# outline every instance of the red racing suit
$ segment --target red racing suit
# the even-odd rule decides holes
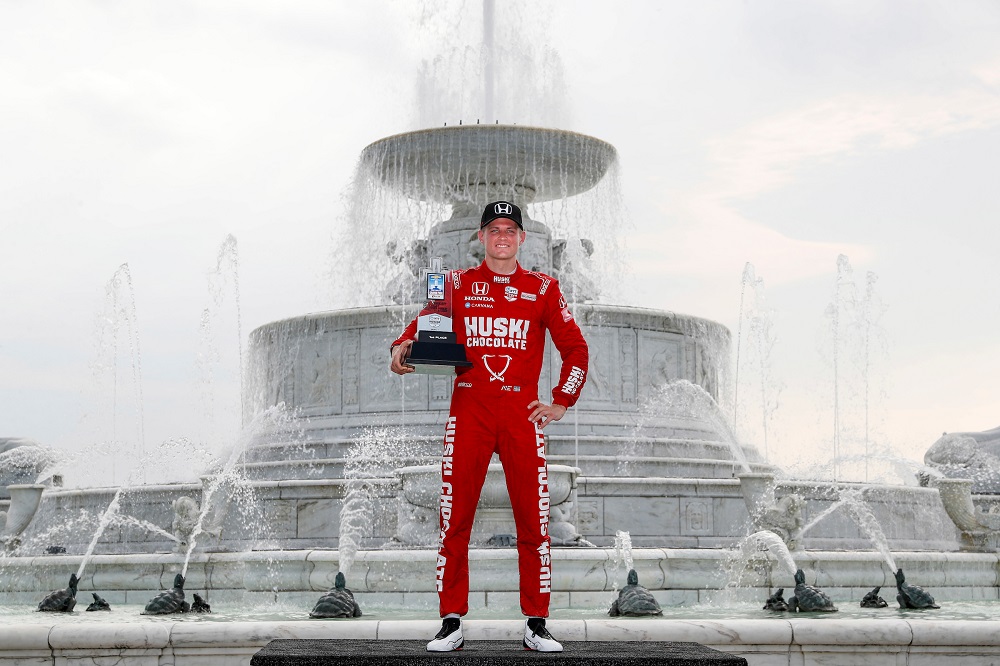
[[[444,440],[439,518],[440,531],[436,575],[441,617],[453,612],[464,616],[468,611],[469,576],[468,549],[476,509],[492,454],[496,451],[503,466],[517,531],[521,610],[527,616],[548,617],[552,576],[549,532],[549,502],[545,442],[541,429],[529,420],[529,404],[537,399],[547,329],[562,359],[559,382],[552,392],[552,402],[568,408],[575,404],[588,374],[589,348],[560,291],[557,281],[544,274],[524,270],[519,264],[512,275],[495,274],[483,263],[479,267],[451,272],[453,330],[473,367],[458,368]],[[416,319],[392,345],[416,337]]]

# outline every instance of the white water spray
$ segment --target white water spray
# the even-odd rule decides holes
[[[798,568],[783,540],[771,531],[763,530],[751,534],[740,541],[739,549],[745,553],[749,547],[766,550],[775,556],[778,561],[790,576],[794,576]]]

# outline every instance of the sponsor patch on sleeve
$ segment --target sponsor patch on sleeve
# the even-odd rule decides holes
[[[576,366],[572,366],[571,371],[569,374],[565,383],[561,389],[562,392],[568,395],[575,395],[585,378],[585,374],[583,370]]]

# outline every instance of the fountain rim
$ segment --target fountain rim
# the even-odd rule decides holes
[[[459,207],[471,205],[476,208],[496,199],[512,199],[526,205],[571,197],[594,188],[618,159],[618,151],[613,145],[599,138],[569,130],[512,124],[477,125],[426,128],[392,135],[376,140],[361,150],[359,164],[371,171],[371,176],[412,199],[437,202]],[[557,150],[536,152],[543,158],[530,170],[523,169],[522,160],[498,149],[507,142],[526,151],[535,150],[534,143],[539,137],[545,137],[558,144]],[[434,139],[441,141],[469,141],[466,152],[474,158],[464,162],[454,162],[442,151],[434,151]],[[580,152],[576,146],[584,146],[601,156],[597,174],[581,168]]]
[[[613,322],[588,321],[589,316],[607,313],[642,316],[651,316],[666,319],[680,319],[695,325],[701,325],[723,332],[731,337],[731,332],[724,324],[707,318],[666,310],[638,306],[585,302],[587,303],[570,303],[579,324],[591,326],[613,325]],[[408,320],[405,313],[412,312],[414,317],[422,305],[414,303],[404,305],[388,304],[318,311],[284,318],[262,324],[253,329],[249,335],[251,343],[256,336],[265,334],[268,329],[295,322],[314,322],[335,316],[350,317],[363,317],[379,314],[399,319],[400,331],[405,326]]]
[[[838,488],[862,488],[868,493],[904,490],[919,494],[933,494],[938,492],[935,488],[901,484],[813,479],[803,479],[775,476],[775,484],[778,489],[787,492],[800,492],[804,490],[825,491]],[[52,501],[66,498],[90,495],[112,495],[118,488],[114,486],[95,486],[89,487],[49,488],[43,495],[43,499]],[[631,481],[651,480],[672,485],[696,484],[726,486],[738,491],[740,484],[739,478],[693,478],[665,477],[639,477]],[[248,483],[254,487],[287,487],[345,485],[350,481],[343,479],[289,479],[283,480],[255,480]],[[130,487],[127,492],[168,492],[185,491],[200,492],[203,486],[198,482],[179,481],[175,483],[161,483],[141,485]],[[593,482],[609,479],[621,481],[621,477],[589,476],[581,474],[579,478],[585,478]],[[433,467],[438,470],[441,466],[433,463],[426,465],[414,465],[398,468],[393,471],[423,467]],[[579,468],[561,463],[551,463],[548,468]],[[375,481],[392,481],[397,476],[388,476],[371,479]],[[973,493],[974,498],[994,496]],[[437,441],[441,438],[429,435],[427,439]],[[557,435],[564,438],[571,435]]]
[[[376,140],[365,146],[361,151],[361,155],[380,144],[414,136],[466,131],[503,130],[515,129],[530,132],[543,132],[568,136],[602,145],[609,150],[614,156],[618,156],[618,150],[611,143],[590,135],[570,130],[532,125],[504,124],[492,124],[460,125],[426,128],[396,133]]]

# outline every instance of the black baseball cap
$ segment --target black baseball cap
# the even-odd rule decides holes
[[[524,229],[520,209],[517,205],[510,202],[504,201],[496,201],[486,205],[481,218],[481,229],[494,220],[500,218],[505,218],[513,220],[523,232]]]

